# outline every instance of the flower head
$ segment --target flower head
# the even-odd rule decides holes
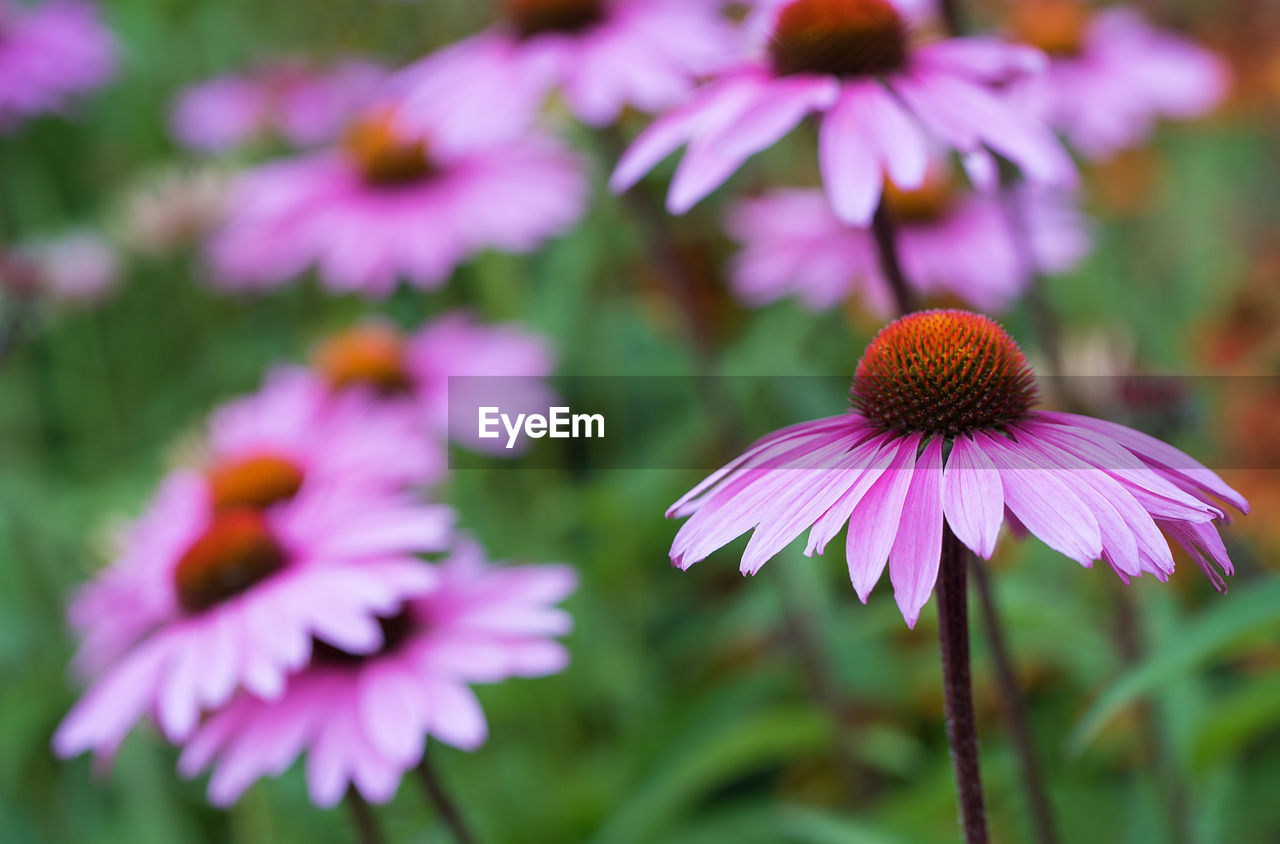
[[[335,140],[352,115],[379,90],[387,71],[367,61],[349,60],[327,69],[309,67],[296,63],[280,63],[262,67],[241,75],[224,76],[203,82],[182,92],[170,117],[172,134],[185,146],[206,151],[225,151],[262,138],[278,137],[298,146],[312,146]]]
[[[536,135],[478,147],[461,144],[451,128],[425,134],[405,130],[393,110],[377,109],[356,122],[338,148],[260,167],[244,175],[230,198],[227,222],[214,238],[209,251],[218,285],[235,290],[279,286],[316,265],[321,281],[332,290],[386,296],[402,278],[421,288],[441,286],[457,265],[484,249],[527,253],[574,223],[582,212],[587,185],[574,156],[555,141]]]
[[[111,33],[100,20],[95,5],[79,0],[51,0],[30,8],[9,0],[0,0],[0,129],[37,114],[62,111],[73,97],[93,90],[104,84],[115,71],[116,45]]]
[[[282,696],[272,701],[244,693],[203,723],[186,745],[178,767],[189,777],[212,765],[208,796],[216,805],[232,804],[256,779],[281,773],[305,750],[310,799],[319,806],[335,805],[351,784],[369,801],[384,802],[393,797],[402,775],[421,759],[428,736],[467,750],[478,748],[488,736],[483,710],[468,684],[497,682],[513,676],[534,677],[560,672],[568,662],[567,651],[554,638],[571,630],[571,618],[555,605],[573,591],[577,576],[566,566],[497,567],[484,562],[477,546],[465,542],[435,570],[432,588],[381,619],[382,647],[371,653],[352,653],[333,647],[314,647],[309,663],[290,679]]]
[[[1119,7],[1097,11],[1085,0],[1021,0],[1010,5],[1009,31],[1012,38],[1042,49],[1051,58],[1046,73],[1017,83],[1016,98],[1054,129],[1061,131],[1078,151],[1092,158],[1105,158],[1141,144],[1150,134],[1159,118],[1190,119],[1205,115],[1225,97],[1230,80],[1226,61],[1181,37],[1152,27],[1133,9]]]
[[[751,575],[809,527],[806,554],[820,553],[847,523],[847,561],[853,586],[864,602],[887,564],[897,601],[908,624],[914,626],[937,578],[944,524],[970,549],[989,560],[1003,521],[1037,536],[1052,548],[1086,566],[1102,558],[1125,580],[1149,572],[1164,581],[1173,570],[1173,557],[1162,531],[1179,543],[1219,589],[1233,568],[1213,522],[1225,519],[1221,501],[1247,513],[1248,503],[1213,472],[1175,448],[1125,426],[1078,415],[1035,411],[1036,385],[1021,350],[995,321],[964,311],[930,311],[909,315],[887,326],[868,347],[853,382],[851,410],[839,416],[798,424],[763,438],[676,502],[667,515],[691,517],[675,537],[671,560],[683,570],[748,530],[755,530],[742,558],[742,573]]]
[[[402,75],[409,114],[420,108],[435,109],[441,96],[453,101],[466,97],[476,100],[463,119],[491,128],[528,122],[550,90],[558,90],[573,113],[588,125],[601,126],[613,123],[627,106],[650,112],[672,105],[689,91],[696,78],[732,54],[737,39],[710,0],[502,0],[503,21],[493,28],[421,61]],[[504,105],[499,110],[483,108],[496,95]]]
[[[1070,192],[1024,186],[1017,195],[1030,241],[1030,256],[1024,256],[1010,224],[1009,193],[962,192],[945,171],[934,170],[919,189],[904,190],[887,183],[884,198],[898,224],[898,252],[908,284],[921,296],[949,296],[986,311],[1004,311],[1025,288],[1034,272],[1059,273],[1070,270],[1089,249],[1089,229]],[[737,295],[749,304],[758,306],[794,293],[805,306],[818,311],[832,307],[858,293],[877,314],[889,315],[894,305],[870,229],[841,223],[819,190],[783,189],[734,203],[727,217],[727,231],[743,245],[732,264],[731,282]]]
[[[501,405],[510,412],[546,411],[554,396],[544,380],[555,368],[554,356],[543,339],[516,325],[487,325],[477,322],[470,314],[460,311],[444,314],[406,336],[386,323],[367,323],[327,338],[318,348],[314,357],[316,370],[336,391],[364,391],[391,403],[407,405],[432,435],[478,450],[494,451],[493,441],[478,439],[475,423],[477,407],[500,395]],[[450,384],[450,377],[469,379]]]
[[[1019,165],[1032,181],[1069,184],[1076,175],[1072,163],[1048,130],[1012,106],[997,88],[1041,68],[1044,58],[1038,51],[989,39],[951,39],[921,43],[902,7],[888,0],[770,0],[761,4],[750,27],[761,36],[754,54],[721,71],[683,103],[654,122],[622,157],[610,183],[615,190],[625,190],[679,146],[688,145],[668,195],[668,208],[682,214],[724,182],[749,157],[775,144],[810,113],[819,113],[819,161],[826,192],[836,216],[845,223],[866,224],[878,205],[886,173],[900,188],[917,189],[925,182],[930,141],[961,153],[973,179],[985,186],[994,183],[993,150]]]

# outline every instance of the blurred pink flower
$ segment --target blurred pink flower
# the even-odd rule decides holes
[[[228,150],[262,138],[277,137],[297,146],[314,146],[336,140],[352,116],[372,98],[386,78],[386,70],[370,62],[350,59],[331,68],[315,68],[296,63],[278,63],[240,75],[222,76],[194,86],[181,93],[171,116],[171,130],[178,141],[191,148],[216,152]]]
[[[764,437],[680,499],[668,510],[668,517],[692,516],[678,532],[671,550],[672,563],[684,570],[753,528],[741,562],[742,573],[752,574],[810,527],[805,554],[820,553],[847,523],[847,561],[853,586],[864,603],[887,565],[899,607],[909,626],[914,626],[936,583],[945,524],[966,547],[990,560],[1002,522],[1018,533],[1031,532],[1055,550],[1088,567],[1101,558],[1126,582],[1147,572],[1164,581],[1175,565],[1162,530],[1180,544],[1219,590],[1225,585],[1213,565],[1231,575],[1232,565],[1212,521],[1226,519],[1217,498],[1247,513],[1248,503],[1214,473],[1180,451],[1143,433],[1114,423],[1072,414],[1031,411],[1038,395],[1034,377],[1019,348],[996,322],[963,310],[914,313],[886,326],[865,351],[852,386],[853,409],[838,416],[797,424]]]
[[[566,566],[495,567],[485,563],[477,546],[467,543],[436,569],[434,588],[383,619],[384,647],[364,657],[330,648],[316,648],[308,667],[290,678],[283,695],[274,701],[243,694],[203,723],[187,743],[179,763],[180,772],[190,777],[212,764],[209,798],[217,806],[231,805],[257,778],[282,774],[302,752],[307,751],[307,779],[311,801],[322,808],[337,804],[351,783],[369,801],[384,803],[394,795],[403,774],[421,760],[428,735],[467,751],[479,747],[488,737],[484,714],[468,683],[494,683],[513,676],[532,677],[558,673],[568,664],[567,650],[552,638],[569,632],[573,622],[566,612],[553,606],[571,593],[577,584],[574,571]]]
[[[1003,311],[1026,288],[1034,271],[1054,274],[1069,271],[1089,249],[1090,237],[1086,221],[1067,191],[1025,188],[1017,212],[1024,215],[1036,267],[1026,267],[1002,194],[961,193],[941,177],[912,192],[889,189],[885,196],[899,224],[897,247],[908,283],[921,295],[951,295],[982,311]],[[731,236],[743,245],[733,262],[731,279],[735,292],[746,303],[759,306],[792,294],[813,311],[832,308],[857,293],[881,316],[894,312],[893,297],[884,277],[872,232],[839,222],[820,190],[774,190],[762,197],[740,201],[731,208],[726,225]]]
[[[404,72],[400,80],[407,94],[406,111],[410,117],[420,107],[435,109],[442,98],[459,106],[459,119],[484,126],[528,124],[550,90],[559,90],[571,111],[588,125],[603,126],[613,123],[627,106],[650,112],[672,105],[689,91],[696,78],[734,55],[737,37],[712,0],[502,0],[506,20],[491,29],[426,58]]]
[[[442,286],[457,265],[486,248],[523,254],[570,227],[582,215],[588,187],[576,156],[552,139],[536,134],[476,148],[458,143],[447,128],[421,136],[405,134],[391,112],[378,111],[354,126],[343,147],[261,167],[244,175],[232,193],[226,224],[209,245],[216,284],[233,291],[277,287],[316,265],[321,282],[331,290],[380,297],[392,292],[401,278],[420,288]]]
[[[414,555],[446,548],[453,520],[448,507],[422,505],[403,497],[345,488],[312,487],[265,511],[242,507],[214,511],[206,481],[194,473],[182,473],[170,481],[164,493],[180,497],[180,502],[166,502],[165,511],[173,521],[156,547],[130,548],[128,562],[144,569],[122,575],[146,595],[136,595],[120,610],[149,612],[158,625],[104,670],[56,730],[53,750],[64,757],[89,750],[110,757],[136,722],[149,712],[170,740],[181,741],[196,728],[202,712],[218,708],[242,687],[267,700],[284,694],[286,675],[306,665],[313,651],[313,638],[354,653],[375,653],[385,642],[377,618],[395,612],[404,600],[431,587],[431,570]],[[118,589],[101,595],[122,595]]]
[[[117,288],[120,278],[120,269],[118,256],[110,244],[100,236],[89,232],[74,232],[60,237],[20,247],[10,255],[27,269],[28,289],[16,291],[21,294],[33,294],[66,304],[91,304],[108,298]],[[0,286],[3,286],[3,275],[0,271]]]
[[[321,502],[340,493],[377,499],[438,480],[446,469],[442,450],[421,434],[415,416],[403,410],[381,406],[363,395],[333,396],[327,385],[306,372],[284,371],[273,375],[260,393],[231,403],[211,416],[207,433],[207,449],[201,473],[182,469],[165,482],[145,513],[125,534],[118,559],[76,594],[68,616],[83,640],[75,664],[86,676],[100,673],[148,632],[169,621],[175,611],[173,568],[208,526],[213,513],[246,509],[291,509],[297,499],[314,498]],[[313,503],[301,516],[317,508]]]
[[[1030,181],[1070,185],[1076,175],[1072,162],[1050,132],[1003,97],[996,86],[1042,69],[1045,57],[1036,50],[986,38],[955,38],[917,44],[904,11],[889,0],[771,0],[759,4],[749,25],[759,45],[754,54],[718,74],[683,103],[657,119],[624,154],[610,181],[614,191],[626,190],[678,147],[688,147],[673,179],[667,203],[670,212],[681,215],[727,180],[749,157],[775,144],[811,113],[819,112],[818,153],[824,188],[838,219],[851,224],[867,224],[879,203],[885,174],[904,189],[918,188],[925,179],[931,141],[960,153],[976,185],[993,186],[997,178],[993,150],[1020,166]]]
[[[544,380],[556,368],[554,355],[544,340],[516,324],[485,325],[464,311],[443,314],[406,337],[384,322],[367,323],[328,338],[316,351],[315,364],[322,377],[337,390],[368,390],[388,401],[408,403],[432,435],[478,450],[496,453],[507,453],[498,442],[477,437],[477,408],[482,404],[499,404],[507,413],[545,412],[555,398]],[[474,380],[453,382],[451,395],[450,376],[474,376]]]
[[[1051,56],[1047,73],[1018,82],[1013,96],[1066,137],[1079,153],[1098,160],[1145,142],[1159,118],[1190,119],[1206,115],[1226,96],[1231,78],[1226,61],[1180,36],[1151,27],[1136,9],[1121,7],[1094,11],[1085,0],[1018,0],[1012,7],[1011,35],[1045,50]]]
[[[36,114],[62,111],[72,97],[101,87],[115,71],[116,45],[112,34],[101,21],[93,4],[76,0],[52,0],[30,7],[8,0],[0,0],[0,130]]]

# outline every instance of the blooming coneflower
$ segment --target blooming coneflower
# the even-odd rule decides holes
[[[1002,311],[1024,290],[1034,272],[1059,273],[1070,270],[1090,247],[1087,225],[1068,192],[1023,187],[1021,204],[1031,255],[1023,256],[1002,194],[963,192],[942,172],[932,174],[923,187],[907,191],[889,185],[884,198],[898,224],[897,251],[908,283],[920,296],[948,295],[986,311]],[[871,230],[844,224],[835,216],[819,190],[777,190],[736,204],[730,210],[726,228],[743,246],[734,261],[731,280],[738,297],[757,306],[794,293],[805,306],[819,311],[833,306],[859,292],[877,313],[890,314],[894,304]]]
[[[139,719],[150,712],[170,740],[183,740],[196,726],[203,710],[219,708],[241,687],[270,700],[283,694],[286,675],[308,664],[315,639],[352,652],[376,652],[385,642],[377,618],[394,612],[405,599],[431,587],[431,571],[413,555],[446,548],[452,519],[448,508],[425,506],[400,497],[349,490],[315,488],[265,512],[242,506],[218,511],[202,478],[190,474],[174,479],[165,493],[180,498],[180,505],[165,506],[171,521],[163,539],[184,541],[148,549],[132,549],[135,569],[115,574],[135,590],[115,611],[149,615],[155,627],[108,665],[60,725],[52,744],[61,756],[90,750],[109,756]],[[118,588],[109,593],[117,598],[127,593]]]
[[[0,130],[35,114],[61,111],[74,96],[96,89],[107,81],[115,69],[115,40],[99,18],[95,5],[77,0],[53,0],[30,8],[9,0],[0,0]]]
[[[367,397],[356,395],[333,397],[325,383],[307,373],[283,372],[273,376],[259,394],[233,402],[214,414],[208,426],[206,454],[199,470],[182,469],[165,482],[143,516],[126,534],[117,560],[77,594],[70,610],[71,622],[83,638],[76,665],[86,674],[98,674],[141,638],[170,619],[174,610],[172,573],[203,533],[212,529],[220,514],[249,510],[291,510],[296,501],[313,498],[320,502],[343,495],[383,498],[438,479],[444,468],[443,453],[422,435],[411,414],[377,406]],[[278,517],[287,524],[306,519],[320,505],[311,503],[297,517],[285,511]]]
[[[452,102],[473,99],[465,119],[487,124],[509,120],[523,107],[526,115],[537,108],[549,90],[558,89],[575,115],[589,125],[602,126],[614,122],[626,106],[649,112],[671,105],[689,91],[697,77],[731,56],[736,37],[711,0],[500,0],[504,19],[492,28],[423,60],[401,75],[410,95],[406,110],[413,112],[419,105],[430,108],[442,97]],[[496,94],[504,102],[502,109],[486,108]]]
[[[517,325],[484,325],[464,311],[444,314],[407,336],[383,321],[366,323],[327,338],[317,349],[313,360],[319,375],[337,391],[355,390],[370,393],[391,404],[408,404],[433,436],[477,449],[510,454],[492,440],[482,440],[477,437],[474,388],[488,395],[485,380],[455,382],[451,396],[449,377],[467,376],[475,379],[493,379],[492,389],[501,392],[501,405],[510,412],[545,411],[554,398],[543,380],[554,370],[555,358],[544,340]]]
[[[864,602],[888,563],[897,602],[910,627],[935,588],[945,527],[968,548],[989,560],[1002,522],[1034,534],[1055,550],[1087,566],[1104,559],[1125,582],[1148,571],[1163,581],[1173,571],[1173,558],[1162,530],[1181,545],[1219,589],[1232,567],[1213,521],[1225,518],[1216,497],[1247,513],[1247,502],[1212,472],[1174,447],[1125,426],[1073,414],[1034,411],[1038,387],[1018,345],[991,319],[962,311],[930,311],[908,315],[884,328],[868,347],[857,368],[852,388],[852,408],[842,415],[795,425],[767,436],[677,501],[667,515],[691,516],[672,543],[671,560],[684,570],[745,532],[755,529],[741,561],[743,574],[751,574],[810,527],[806,554],[820,553],[847,523],[847,563],[855,591]]]
[[[552,140],[535,134],[481,146],[460,145],[449,127],[424,135],[405,132],[392,111],[380,109],[357,120],[340,148],[264,166],[243,175],[229,202],[229,219],[210,245],[216,283],[231,289],[269,288],[286,282],[315,265],[322,282],[332,290],[386,296],[402,278],[419,287],[439,287],[458,264],[483,249],[528,253],[575,222],[583,210],[588,185],[573,154]]]
[[[182,92],[171,115],[171,131],[178,141],[191,148],[210,151],[224,151],[255,140],[276,137],[299,146],[311,146],[335,140],[351,116],[371,98],[385,79],[386,71],[373,63],[352,59],[325,70],[291,62],[269,65],[241,75],[230,75],[207,80]]]
[[[576,573],[566,566],[497,567],[485,564],[477,546],[467,543],[436,569],[436,582],[430,590],[382,619],[384,647],[371,654],[355,654],[331,647],[316,647],[308,666],[290,678],[284,694],[274,702],[243,694],[203,723],[187,744],[178,767],[187,776],[213,764],[208,796],[217,806],[230,804],[259,777],[281,774],[303,751],[307,751],[307,779],[312,802],[325,807],[338,803],[351,783],[368,801],[385,802],[393,796],[404,772],[420,762],[428,736],[469,751],[481,745],[488,735],[484,714],[469,684],[497,682],[512,676],[535,677],[562,671],[569,655],[553,637],[568,633],[573,623],[566,612],[553,606],[575,589]]]
[[[1009,36],[1044,50],[1051,58],[1046,73],[1018,83],[1017,97],[1053,128],[1062,132],[1079,152],[1092,158],[1105,157],[1145,141],[1160,117],[1187,119],[1203,116],[1225,97],[1230,80],[1226,61],[1180,36],[1152,28],[1134,8],[1095,9],[1085,0],[1021,0],[1010,4]]]
[[[667,208],[682,214],[724,182],[747,158],[773,145],[812,112],[820,113],[818,152],[824,187],[836,214],[844,223],[867,224],[879,203],[885,172],[902,188],[919,188],[926,178],[929,139],[962,154],[973,178],[986,186],[993,183],[996,168],[991,150],[1018,164],[1032,181],[1069,183],[1075,175],[1072,163],[1049,131],[1003,99],[994,87],[1039,69],[1045,60],[1039,51],[990,39],[950,38],[926,44],[913,37],[912,26],[901,9],[889,0],[769,0],[757,11],[754,26],[762,35],[757,53],[724,70],[682,104],[656,120],[622,157],[610,183],[615,190],[625,190],[680,145],[689,145],[671,185]]]

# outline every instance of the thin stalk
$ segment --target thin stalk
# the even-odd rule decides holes
[[[981,780],[971,678],[967,602],[967,565],[968,549],[954,536],[949,527],[945,527],[937,587],[940,649],[943,679],[946,725],[958,795],[961,825],[966,844],[988,844],[989,838]]]
[[[417,772],[424,789],[458,844],[474,844],[477,840],[472,834],[464,821],[460,811],[430,763],[428,756],[424,753],[423,757],[417,768]]]
[[[353,786],[348,789],[344,801],[351,815],[356,828],[356,836],[359,844],[381,844],[384,840],[372,808]]]
[[[901,314],[907,314],[917,310],[918,306],[906,280],[897,249],[897,226],[886,203],[882,200],[875,213],[872,222],[872,229],[883,274],[891,289],[897,308]]]
[[[993,596],[983,563],[970,554],[970,568],[979,597],[983,624],[995,666],[1002,707],[1015,748],[1035,832],[1035,840],[1041,844],[1056,844],[1057,838],[1050,801],[1044,785],[1025,709]]]

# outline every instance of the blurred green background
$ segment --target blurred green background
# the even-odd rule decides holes
[[[56,762],[48,738],[78,691],[66,668],[73,644],[62,619],[69,590],[103,564],[110,527],[138,511],[173,455],[215,403],[254,388],[270,363],[301,360],[317,338],[373,310],[410,325],[462,303],[491,320],[520,320],[551,339],[564,375],[848,374],[878,322],[859,310],[814,316],[789,302],[752,312],[730,302],[717,271],[730,250],[717,231],[723,196],[770,181],[804,179],[810,156],[797,138],[769,152],[676,229],[691,261],[706,271],[697,299],[716,335],[710,362],[692,352],[638,226],[600,184],[611,165],[609,147],[582,129],[569,136],[593,164],[596,190],[583,225],[530,259],[484,255],[437,294],[403,291],[381,306],[330,297],[308,282],[250,300],[219,295],[204,284],[196,256],[126,254],[123,288],[93,309],[24,302],[18,341],[0,370],[0,842],[351,841],[347,815],[310,808],[299,771],[255,787],[228,813],[207,807],[202,783],[177,780],[174,753],[154,732],[138,730],[105,776],[86,759]],[[703,475],[700,471],[524,470],[482,466],[453,474],[445,492],[495,559],[571,562],[581,570],[570,670],[556,677],[481,688],[492,739],[473,755],[433,744],[429,750],[483,841],[521,843],[944,842],[956,840],[954,793],[942,724],[934,607],[908,632],[884,583],[864,608],[849,587],[840,549],[806,560],[793,548],[748,582],[737,575],[738,542],[682,575],[665,558],[676,526],[662,519],[664,507]],[[1126,590],[1103,565],[1086,572],[1035,542],[1003,541],[992,574],[1064,841],[1280,841],[1280,584],[1274,580],[1276,471],[1241,478],[1257,507],[1223,534],[1240,571],[1220,597],[1184,558],[1169,585],[1145,578]],[[1276,372],[1277,361],[1242,345],[1242,321],[1274,331],[1280,200],[1276,147],[1280,96],[1245,88],[1213,121],[1164,130],[1151,148],[1089,175],[1086,207],[1098,217],[1097,250],[1073,276],[1047,281],[1046,295],[1064,322],[1069,364],[1088,350],[1125,348],[1124,364],[1137,372]],[[396,66],[484,25],[486,5],[460,0],[413,3],[112,0],[103,11],[125,48],[122,72],[70,119],[42,118],[0,137],[0,243],[15,243],[86,223],[116,232],[125,194],[157,171],[197,163],[166,137],[167,108],[181,86],[284,53],[322,58],[364,53]],[[799,386],[788,394],[733,397],[714,422],[702,414],[666,419],[654,433],[655,464],[702,466],[779,425],[841,410],[846,397]],[[997,841],[1027,840],[1030,829],[985,642],[975,622],[975,681],[989,809]],[[1251,453],[1223,407],[1190,400],[1170,437],[1206,461]],[[445,842],[448,836],[411,782],[380,815],[391,841]],[[1230,47],[1235,5],[1183,3],[1164,8],[1215,44]],[[1029,313],[1015,309],[1005,324],[1042,361]],[[223,164],[231,168],[272,153],[264,149]]]

